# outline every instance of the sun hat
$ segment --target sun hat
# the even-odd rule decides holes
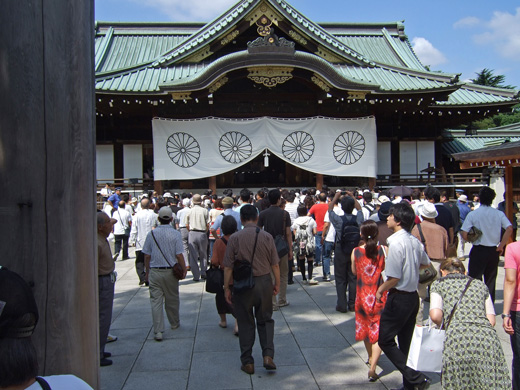
[[[429,202],[425,202],[423,206],[420,210],[419,212],[423,217],[433,219],[437,217],[438,216],[438,212],[434,204]]]

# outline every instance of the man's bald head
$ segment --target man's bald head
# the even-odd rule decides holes
[[[150,205],[150,200],[146,198],[145,198],[141,200],[141,208],[144,209],[149,209]]]

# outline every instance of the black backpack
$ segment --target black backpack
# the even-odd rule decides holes
[[[354,248],[358,246],[360,239],[360,229],[355,215],[346,216],[344,215],[340,217],[342,218],[343,222],[340,239],[340,243],[342,251],[349,256]]]

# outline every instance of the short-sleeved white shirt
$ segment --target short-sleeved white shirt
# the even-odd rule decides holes
[[[503,212],[489,206],[482,205],[477,209],[469,213],[468,213],[461,228],[462,231],[467,232],[474,226],[482,232],[482,236],[472,244],[474,245],[481,245],[491,247],[497,247],[501,240],[501,228],[505,229],[512,224],[507,218]]]
[[[385,272],[387,277],[392,277],[400,280],[395,287],[398,290],[410,292],[416,291],[419,283],[419,271],[420,265],[427,265],[430,261],[421,242],[404,229],[401,229],[389,237],[387,241],[389,246],[388,253],[385,263]]]

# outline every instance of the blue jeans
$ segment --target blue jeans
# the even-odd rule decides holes
[[[511,347],[513,352],[512,371],[512,380],[513,390],[520,390],[520,312],[511,311],[511,315],[512,325],[514,330],[514,334],[510,336],[511,343]]]
[[[330,275],[330,267],[332,251],[334,247],[334,242],[326,241],[324,241],[323,250],[323,275]]]
[[[317,232],[315,236],[315,260],[314,260],[316,264],[321,264],[322,262],[322,243],[321,245],[322,232],[320,231],[321,232]]]

